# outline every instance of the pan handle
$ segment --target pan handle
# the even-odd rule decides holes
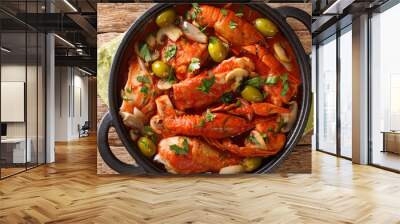
[[[312,19],[310,15],[304,11],[300,9],[288,6],[284,6],[282,7],[276,8],[281,15],[286,18],[291,17],[296,19],[303,23],[311,33],[311,23]]]
[[[112,119],[111,115],[108,111],[107,113],[103,118],[98,129],[97,136],[97,143],[99,152],[102,158],[109,167],[121,174],[137,175],[144,174],[144,170],[140,167],[125,163],[121,161],[112,153],[108,140],[108,133],[112,125]]]

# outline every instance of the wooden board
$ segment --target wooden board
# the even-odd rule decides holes
[[[98,15],[98,21],[97,25],[98,31],[98,47],[114,38],[127,30],[130,25],[147,9],[153,5],[153,3],[100,3],[97,5]],[[310,134],[302,139],[301,146],[297,146],[289,156],[280,166],[276,171],[282,173],[311,173],[311,136]],[[311,35],[303,24],[291,18],[287,20],[299,38],[307,54],[311,54]],[[122,160],[130,163],[134,163],[134,161],[125,150],[116,133],[112,131],[109,135],[112,150],[116,156]],[[274,8],[282,6],[292,6],[303,10],[310,14],[312,10],[310,3],[267,3]],[[98,154],[97,161],[97,174],[114,174],[117,173],[107,166]],[[98,122],[107,111],[107,104],[106,106],[98,96]]]

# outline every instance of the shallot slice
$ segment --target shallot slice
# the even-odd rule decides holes
[[[208,39],[206,35],[202,32],[201,32],[199,28],[190,23],[186,21],[183,21],[180,26],[183,31],[183,34],[189,39],[198,42],[203,43],[207,43],[208,41]]]

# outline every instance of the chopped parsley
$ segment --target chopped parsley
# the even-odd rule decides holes
[[[289,89],[288,77],[288,73],[284,73],[286,74],[283,74],[280,78],[282,82],[283,87],[281,92],[281,96],[286,96],[287,93]]]
[[[234,97],[232,93],[230,92],[226,92],[228,93],[224,93],[221,97],[221,102],[225,104],[231,103],[233,101]]]
[[[175,56],[175,55],[177,51],[177,47],[174,43],[173,45],[169,45],[166,50],[164,57],[166,61],[168,61]]]
[[[268,129],[269,132],[272,132],[273,130],[272,126],[271,128],[270,126]]]
[[[206,122],[204,119],[202,119],[199,124],[198,126],[200,127],[204,127]]]
[[[256,88],[260,88],[264,83],[264,80],[263,79],[259,77],[254,77],[256,78],[252,78],[246,81],[248,82],[245,82],[249,85],[250,85]]]
[[[256,138],[255,136],[250,134],[247,139],[252,143],[258,145],[260,145],[260,143]]]
[[[175,144],[171,145],[170,146],[170,150],[174,151],[176,155],[184,155],[188,154],[189,150],[189,144],[187,138],[184,138],[183,142],[183,146],[181,147]]]
[[[207,110],[205,116],[205,121],[208,122],[213,121],[215,119],[216,115],[214,114],[209,110]]]
[[[219,41],[217,37],[213,36],[212,35],[209,39],[209,42],[213,44],[218,42]]]
[[[133,101],[133,98],[131,97],[125,96],[127,95],[122,95],[122,99],[125,101]]]
[[[167,75],[166,81],[170,83],[174,83],[176,81],[176,77],[175,77],[173,69],[171,68],[168,72],[168,77]]]
[[[236,102],[236,106],[239,107],[241,106],[241,101],[238,99]]]
[[[126,87],[125,90],[127,93],[132,93],[132,88],[130,87]]]
[[[235,13],[236,16],[241,17],[244,15],[242,12],[239,12]]]
[[[153,142],[157,142],[158,138],[158,136],[150,126],[144,126],[143,131],[144,135],[150,137]]]
[[[220,11],[223,16],[227,16],[227,12],[228,13],[226,9],[222,8],[221,7]]]
[[[286,96],[287,93],[289,89],[289,85],[288,82],[285,82],[283,85],[282,91],[281,92],[281,96]]]
[[[195,20],[197,16],[197,15],[201,13],[201,8],[200,8],[198,3],[192,3],[193,9],[193,11],[191,15],[192,20]]]
[[[266,84],[268,85],[272,85],[276,84],[278,80],[278,76],[269,76],[265,81]]]
[[[235,23],[232,19],[229,23],[229,26],[231,30],[233,30],[237,27],[237,23]]]
[[[139,56],[147,62],[151,61],[152,59],[149,47],[148,47],[147,43],[145,43],[141,45],[139,51]]]
[[[148,87],[146,86],[142,86],[140,90],[141,93],[147,94],[148,92]]]
[[[150,79],[146,76],[142,75],[141,76],[137,76],[137,81],[141,83],[150,83]]]
[[[215,82],[215,76],[212,76],[212,77],[208,79],[206,78],[202,79],[202,83],[201,85],[197,87],[197,90],[201,91],[205,93],[209,93],[210,90],[212,86]]]
[[[191,72],[195,71],[196,70],[200,69],[200,59],[196,58],[192,58],[191,61],[191,62],[188,67],[188,71]]]
[[[269,140],[269,139],[266,133],[260,133],[265,143],[268,144]]]
[[[208,23],[207,25],[203,27],[199,27],[199,28],[202,33],[206,33],[205,32],[208,26]]]
[[[243,6],[241,6],[238,11],[238,12],[235,13],[236,16],[241,17],[244,15],[243,12]]]

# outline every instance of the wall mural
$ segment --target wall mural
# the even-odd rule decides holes
[[[311,36],[308,31],[311,25],[311,4],[266,4],[262,3],[234,4],[162,4],[140,3],[112,4],[98,4],[98,113],[99,117],[98,142],[98,174],[120,173],[136,175],[251,174],[260,174],[274,172],[311,173],[311,156],[310,135],[312,124],[307,124],[311,101],[311,71],[309,57],[311,46]]]

